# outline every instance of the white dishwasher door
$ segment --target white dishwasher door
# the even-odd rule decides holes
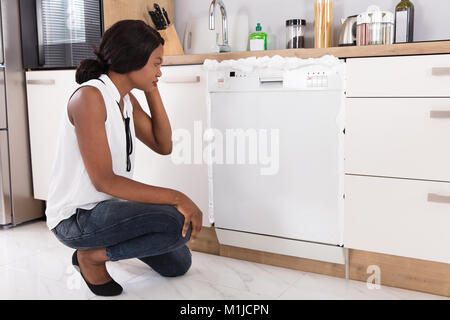
[[[245,91],[237,92],[211,92],[210,127],[219,130],[223,137],[223,164],[213,162],[210,167],[212,175],[210,182],[210,190],[214,215],[215,227],[226,229],[327,244],[342,245],[343,231],[343,184],[344,174],[343,129],[338,120],[343,110],[341,91],[286,90],[270,91],[265,90],[256,92]],[[262,129],[267,130],[267,141],[262,140],[260,135],[258,150],[272,157],[272,166],[278,156],[278,171],[270,175],[261,175],[261,169],[268,168],[270,164],[261,164],[259,158],[256,164],[249,164],[248,153],[244,164],[237,163],[236,158],[231,164],[227,164],[226,158],[226,130],[252,130],[258,132]],[[271,135],[272,129],[279,129],[278,145],[271,151],[271,138],[276,140],[276,136]],[[249,137],[245,137],[246,145],[248,150]]]

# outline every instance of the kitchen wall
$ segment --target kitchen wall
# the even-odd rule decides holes
[[[272,36],[268,49],[285,49],[285,20],[295,18],[306,19],[307,23],[305,38],[305,47],[314,47],[313,33],[314,11],[314,0],[223,0],[228,15],[247,14],[249,18],[250,30],[254,30],[257,22],[261,23],[264,31]],[[412,0],[416,10],[415,19],[415,41],[421,41],[450,39],[450,22],[449,18],[450,0]],[[333,24],[334,40],[334,45],[337,45],[340,27],[340,19],[352,15],[366,11],[367,7],[372,4],[378,5],[383,10],[394,11],[399,0],[334,0],[334,20]],[[186,22],[192,19],[208,16],[210,0],[175,0],[175,26],[181,42],[183,41]],[[215,14],[220,14],[218,9]]]

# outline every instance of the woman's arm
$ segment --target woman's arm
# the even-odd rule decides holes
[[[172,150],[172,133],[171,126],[162,101],[158,88],[157,87],[150,92],[144,92],[150,109],[151,117],[143,110],[139,103],[132,93],[130,91],[130,100],[133,106],[133,114],[135,127],[136,137],[153,150],[158,153],[164,155],[170,154]]]
[[[137,182],[127,178],[115,175],[112,168],[112,159],[105,128],[106,112],[106,108],[100,92],[95,87],[84,87],[77,91],[69,102],[68,109],[69,115],[72,118],[81,155],[88,174],[94,186],[98,190],[126,200],[154,203],[175,205],[182,197],[181,193],[175,190],[151,186]]]
[[[130,201],[159,204],[166,204],[175,206],[185,217],[185,224],[182,231],[184,236],[191,221],[193,225],[193,231],[190,238],[195,239],[202,226],[202,213],[194,203],[185,195],[181,192],[176,190],[148,185],[127,178],[114,173],[112,165],[112,159],[105,128],[106,112],[105,104],[101,93],[95,87],[83,87],[76,92],[71,99],[68,106],[68,114],[74,125],[79,148],[85,166],[90,179],[97,191],[109,194],[115,197]]]

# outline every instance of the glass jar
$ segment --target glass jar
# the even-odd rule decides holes
[[[305,32],[306,20],[302,19],[291,19],[286,21],[286,47],[287,49],[298,48],[304,48],[304,36]]]
[[[383,12],[383,24],[382,28],[383,32],[383,44],[393,44],[394,42],[394,22],[395,20],[394,15],[392,12],[386,11],[387,12]]]
[[[368,14],[371,16],[371,22],[369,26],[370,39],[369,44],[372,45],[379,45],[383,44],[382,20],[382,12],[380,11],[375,11]]]
[[[333,12],[333,0],[315,0],[315,26],[314,30],[315,48],[326,48],[332,46],[332,40],[333,34],[332,35]]]
[[[357,16],[357,37],[356,35],[357,46],[364,46],[369,44],[369,37],[368,39],[369,34],[368,30],[370,22],[370,18],[368,14],[367,13],[363,13]]]

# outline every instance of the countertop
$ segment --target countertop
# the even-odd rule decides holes
[[[389,56],[419,55],[432,54],[445,54],[450,53],[450,40],[440,41],[420,42],[403,44],[381,45],[344,47],[335,47],[320,49],[294,49],[238,52],[187,55],[179,55],[165,56],[163,65],[169,66],[172,65],[184,65],[203,64],[205,59],[213,59],[220,61],[232,59],[236,60],[241,58],[271,56],[279,55],[285,57],[312,58],[321,57],[325,55],[332,55],[339,58],[374,57]]]

